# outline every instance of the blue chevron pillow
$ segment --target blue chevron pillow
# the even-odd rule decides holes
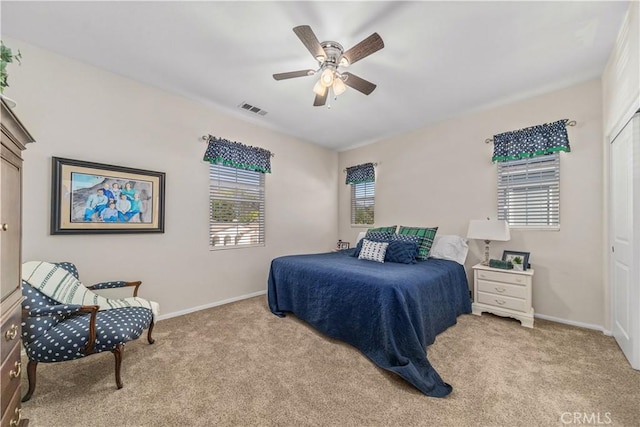
[[[385,256],[385,262],[401,263],[406,264],[412,264],[416,263],[416,257],[418,253],[418,244],[414,242],[395,240],[391,240],[387,249]]]

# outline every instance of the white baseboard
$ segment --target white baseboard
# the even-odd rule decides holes
[[[202,310],[226,304],[250,298],[266,294],[266,290],[265,290],[239,296],[220,301],[215,302],[182,310],[166,314],[160,315],[155,319],[158,321],[163,320],[183,315]]]
[[[603,326],[574,321],[555,317],[536,313],[533,317],[560,323],[599,331],[608,336],[612,335],[611,331],[604,328]]]

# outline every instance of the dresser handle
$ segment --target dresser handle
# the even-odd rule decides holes
[[[16,418],[11,419],[10,424],[11,427],[17,427],[20,423],[22,419],[22,415],[21,412],[22,412],[21,408],[16,408],[15,411]]]
[[[15,370],[11,370],[10,369],[9,376],[11,379],[15,378],[19,378],[21,374],[21,362],[15,362]]]
[[[506,291],[506,289],[501,287],[495,287],[495,290],[500,293],[502,293]]]
[[[522,279],[518,277],[515,279],[517,281],[515,282],[522,283]]]
[[[7,223],[3,223],[1,227],[1,230],[4,231],[8,231],[9,226],[8,225]]]
[[[502,300],[499,300],[497,299],[495,300],[497,304],[502,305],[504,305],[506,301]]]
[[[18,325],[17,327],[14,323],[5,333],[5,337],[6,341],[10,341],[16,338],[16,337],[18,333]]]

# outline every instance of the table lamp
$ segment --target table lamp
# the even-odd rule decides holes
[[[483,265],[488,265],[489,261],[490,241],[506,241],[510,240],[510,233],[508,223],[503,220],[471,220],[468,227],[467,238],[470,239],[484,240],[485,244],[485,249]]]

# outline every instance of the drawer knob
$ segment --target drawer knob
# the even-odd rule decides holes
[[[17,427],[20,423],[22,419],[22,412],[21,408],[16,408],[15,411],[15,417],[11,419],[10,424],[11,427]]]
[[[502,300],[500,300],[496,299],[495,302],[499,305],[504,305],[506,301]]]
[[[15,368],[14,370],[10,370],[9,375],[9,376],[11,379],[15,378],[19,378],[21,374],[21,362],[15,362]]]
[[[10,341],[16,338],[16,337],[18,333],[18,326],[14,324],[12,324],[10,328],[5,332],[5,337],[6,341]]]
[[[517,281],[515,282],[522,283],[522,278],[518,277],[515,279]]]
[[[8,229],[9,227],[7,223],[3,223],[1,226],[1,230],[4,231],[8,231]]]
[[[506,291],[506,289],[501,287],[495,287],[495,290],[500,293],[502,293]]]

